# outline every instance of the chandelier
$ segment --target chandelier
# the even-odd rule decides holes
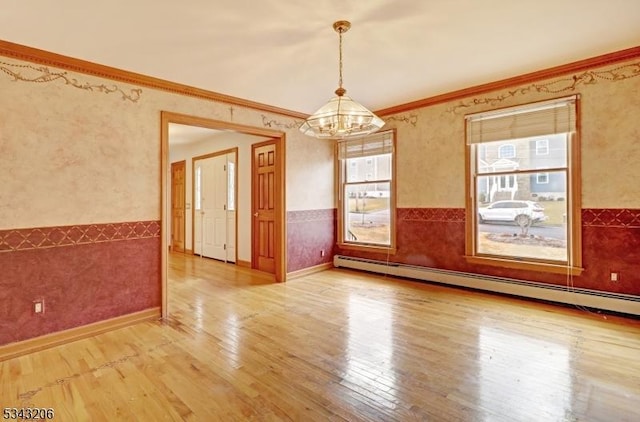
[[[333,28],[339,35],[339,86],[335,92],[336,96],[332,98],[323,106],[305,120],[299,129],[303,134],[322,139],[343,139],[351,137],[362,136],[377,131],[384,125],[384,121],[366,108],[346,95],[346,91],[343,87],[343,80],[342,71],[343,67],[342,54],[342,34],[350,29],[352,23],[342,20],[334,23]]]

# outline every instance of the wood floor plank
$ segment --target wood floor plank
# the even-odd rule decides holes
[[[186,255],[169,254],[169,319],[142,323],[0,363],[0,404],[4,407],[50,407],[56,410],[57,420],[206,421],[423,421],[640,421],[640,320],[566,307],[340,269],[310,274],[284,283],[274,283],[271,276],[232,265]]]

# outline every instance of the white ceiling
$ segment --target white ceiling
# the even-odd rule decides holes
[[[640,45],[640,0],[288,0],[111,0],[107,2],[80,0],[4,0],[0,12],[0,39],[163,79],[304,113],[312,113],[332,96],[338,82],[338,37],[331,26],[338,19],[349,19],[354,26],[344,36],[344,86],[353,98],[373,110],[384,108]]]

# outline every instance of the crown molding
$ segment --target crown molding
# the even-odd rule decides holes
[[[252,101],[165,80],[95,63],[58,54],[6,41],[0,39],[0,56],[2,56],[59,68],[71,71],[146,87],[192,97],[234,105],[271,113],[302,119],[306,118],[307,114]]]
[[[379,116],[386,116],[453,101],[472,96],[530,83],[571,73],[583,71],[597,67],[633,59],[640,57],[640,46],[631,48],[578,61],[497,81],[463,89],[383,109],[374,112]]]
[[[307,114],[223,94],[119,69],[1,40],[0,41],[0,56],[57,67],[67,70],[174,93],[229,104],[300,119],[307,119]],[[375,111],[378,116],[386,116],[453,101],[472,96],[576,72],[640,57],[640,46],[631,48],[513,77],[489,83],[441,94]]]

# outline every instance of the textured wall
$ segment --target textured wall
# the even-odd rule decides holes
[[[393,115],[386,117],[387,127],[397,127],[397,179],[398,199],[397,222],[397,254],[390,257],[392,261],[437,268],[514,278],[562,285],[570,283],[577,287],[640,295],[640,275],[637,271],[640,245],[640,124],[637,117],[640,113],[640,60],[635,60],[550,79]],[[563,275],[470,264],[465,261],[465,148],[464,115],[482,111],[566,96],[580,93],[581,117],[582,212],[583,274],[571,279]],[[339,254],[385,260],[387,255],[337,249]],[[610,282],[609,272],[619,272],[619,282]]]
[[[582,195],[584,208],[640,208],[640,185],[634,181],[640,180],[640,169],[635,158],[640,157],[640,125],[635,117],[640,111],[640,60],[599,68],[577,74],[564,76],[455,101],[386,117],[387,127],[397,127],[398,207],[465,208],[464,151],[465,146],[464,115],[477,112],[577,94],[581,94]]]
[[[336,209],[321,209],[320,210],[292,211],[287,212],[287,248],[288,258],[287,273],[326,263],[332,262],[333,250],[336,243]],[[326,253],[322,256],[321,251]]]
[[[148,180],[159,180],[158,155],[150,152],[158,149],[159,125],[152,127],[141,124],[142,115],[150,110],[142,104],[143,98],[134,101],[122,98],[122,92],[104,93],[99,91],[76,88],[59,79],[40,83],[12,80],[6,73],[0,73],[0,167],[3,176],[0,191],[0,228],[21,228],[124,221],[156,220],[160,218],[158,203],[159,188],[148,186]],[[0,60],[0,67],[11,72],[18,72],[25,77],[37,77],[41,72],[10,65],[8,60]],[[91,86],[99,86],[107,82],[80,75],[72,75],[78,80]],[[119,87],[128,94],[136,88],[118,83]],[[10,61],[17,66],[21,62]],[[61,72],[49,68],[50,72]]]
[[[287,209],[313,209],[334,207],[332,144],[317,142],[298,133],[296,119],[243,107],[152,89],[4,57],[0,57],[0,257],[0,345],[158,306],[160,302],[160,230],[150,238],[101,238],[98,243],[69,241],[76,233],[57,239],[70,228],[91,225],[108,228],[140,223],[160,224],[161,209],[160,162],[161,156],[160,123],[161,110],[286,132]],[[33,300],[45,298],[46,315],[33,315]],[[25,250],[14,242],[39,245]],[[48,233],[51,238],[39,239],[41,232]]]
[[[160,285],[159,281],[160,259],[160,225],[155,221],[113,224],[97,224],[11,230],[0,230],[0,345],[82,325],[154,307],[160,306]],[[45,312],[41,315],[34,315],[32,302],[37,299],[45,299]]]

